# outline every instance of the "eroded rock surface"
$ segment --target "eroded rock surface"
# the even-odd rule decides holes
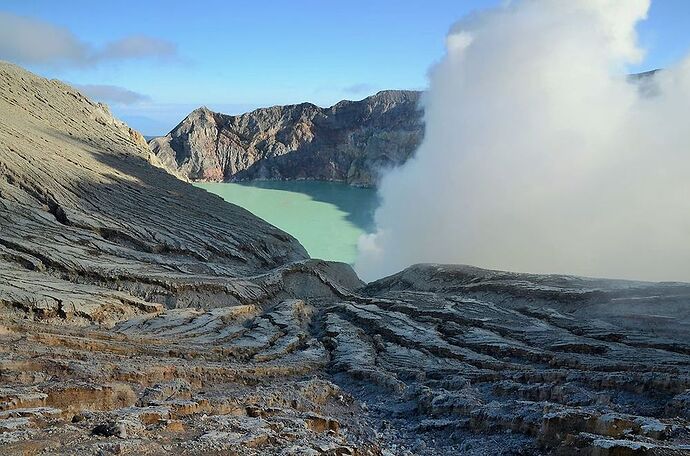
[[[659,284],[508,273],[461,266],[419,265],[365,286],[347,265],[308,259],[297,241],[246,212],[148,165],[146,146],[133,132],[66,85],[40,78],[4,63],[0,67],[0,405],[0,454],[36,454],[443,455],[689,455],[690,449],[690,284]]]
[[[166,136],[151,140],[150,145],[155,157],[174,174],[192,180],[213,181],[258,179],[313,179],[339,181],[361,186],[375,186],[382,171],[401,164],[410,157],[421,141],[423,133],[422,114],[419,105],[420,91],[384,91],[360,101],[342,101],[329,108],[323,108],[307,103],[258,109],[249,113],[234,116],[213,112],[203,107],[192,112]]]

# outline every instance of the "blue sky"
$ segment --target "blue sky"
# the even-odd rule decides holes
[[[101,2],[74,0],[62,3],[51,0],[3,0],[0,4],[1,19],[19,24],[13,29],[4,25],[5,34],[17,33],[18,51],[0,43],[0,58],[14,61],[45,76],[58,78],[83,87],[84,91],[109,103],[115,113],[146,134],[164,134],[193,109],[203,104],[221,112],[237,113],[261,106],[309,101],[326,107],[342,99],[359,99],[384,88],[423,89],[426,85],[426,69],[442,56],[446,31],[456,20],[472,11],[499,4],[502,0],[379,0],[332,2],[301,0],[172,2],[156,0]],[[655,0],[648,20],[639,27],[640,39],[648,58],[635,71],[668,66],[690,49],[690,0]],[[33,29],[45,31],[51,49],[66,56],[64,61],[54,62],[44,53],[26,57],[27,47],[20,41]],[[40,40],[29,45],[40,46]]]

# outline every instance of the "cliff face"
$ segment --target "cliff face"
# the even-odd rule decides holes
[[[196,109],[165,137],[153,139],[150,143],[150,148],[166,169],[192,180],[207,180],[214,181],[256,179],[313,179],[342,181],[353,185],[372,186],[376,184],[380,171],[400,164],[409,158],[421,141],[423,133],[422,114],[419,108],[420,91],[384,91],[360,101],[342,101],[329,108],[321,108],[308,103],[259,109],[239,116],[231,116],[213,112],[205,108]]]
[[[243,210],[179,180],[148,163],[148,151],[140,136],[69,86],[37,77],[12,65],[0,64],[0,454],[92,455],[97,454],[304,454],[381,456],[387,454],[686,455],[690,437],[690,284],[657,284],[490,271],[465,266],[419,265],[365,286],[348,265],[308,259],[296,240]]]

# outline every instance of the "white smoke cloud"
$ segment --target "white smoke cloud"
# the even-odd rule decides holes
[[[626,78],[626,66],[644,57],[636,42],[635,24],[646,17],[649,0],[520,0],[456,23],[448,36],[446,57],[430,72],[430,89],[425,99],[426,134],[414,159],[385,176],[380,187],[382,204],[376,214],[377,232],[360,240],[360,255],[355,269],[366,279],[377,278],[418,262],[458,263],[526,272],[561,273],[618,278],[690,281],[690,59],[656,74],[654,96]]]

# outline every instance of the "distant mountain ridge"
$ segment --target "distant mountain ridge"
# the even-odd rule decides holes
[[[191,113],[166,136],[152,139],[149,143],[152,151],[167,170],[185,179],[195,181],[228,181],[258,179],[313,179],[339,181],[358,186],[375,186],[382,170],[400,165],[408,159],[420,143],[423,135],[423,113],[419,107],[420,91],[387,90],[358,101],[342,101],[328,108],[322,108],[310,103],[262,108],[237,116],[214,112],[205,107],[198,108]]]
[[[296,239],[241,208],[154,167],[156,161],[141,135],[113,117],[109,110],[62,82],[41,78],[11,64],[0,62],[0,455],[189,454],[476,455],[687,456],[690,422],[690,284],[637,282],[487,270],[465,265],[419,264],[365,285],[347,264],[312,259]]]

